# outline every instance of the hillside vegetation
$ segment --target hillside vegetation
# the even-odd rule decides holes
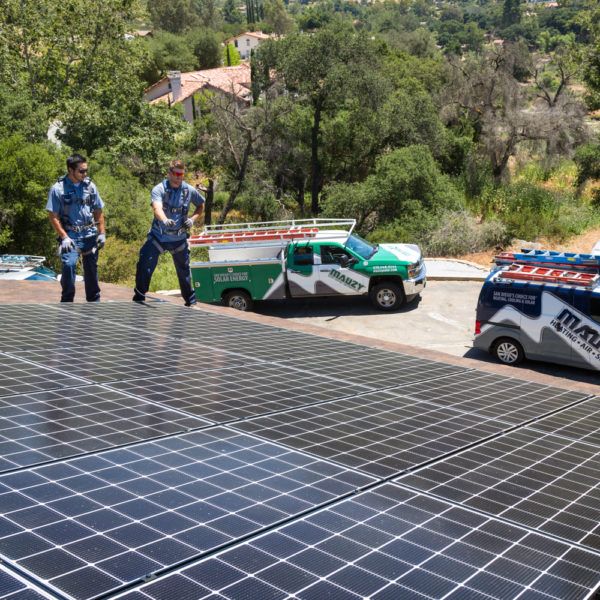
[[[207,222],[266,220],[311,216],[357,218],[359,233],[378,241],[418,242],[430,256],[484,256],[522,240],[557,246],[600,227],[600,144],[597,116],[600,109],[600,9],[596,0],[560,0],[557,4],[500,0],[366,2],[254,0],[178,0],[170,3],[162,0],[4,0],[0,14],[0,252],[42,254],[55,261],[55,244],[44,208],[48,188],[64,170],[65,157],[76,150],[89,156],[92,176],[106,204],[108,242],[99,259],[103,281],[131,282],[137,251],[150,225],[149,190],[163,177],[169,160],[176,156],[186,159],[190,181],[207,189]],[[142,91],[172,70],[189,71],[239,63],[240,58],[230,38],[249,29],[274,34],[251,55],[252,103],[244,107],[225,94],[202,92],[194,99],[198,110],[194,124],[184,121],[180,107],[145,103]],[[178,287],[168,260],[162,262],[153,282],[155,287]],[[152,36],[137,35],[139,30],[152,30]]]

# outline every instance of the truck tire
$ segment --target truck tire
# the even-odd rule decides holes
[[[404,304],[405,300],[404,291],[401,286],[393,282],[382,282],[373,286],[369,293],[372,304],[379,310],[388,311],[396,310]]]
[[[504,338],[500,338],[494,342],[491,349],[491,353],[501,362],[508,365],[516,365],[522,362],[525,355],[522,347],[520,343],[513,339],[506,337]]]
[[[253,302],[251,296],[245,290],[231,290],[223,295],[223,304],[228,307],[243,311],[250,311],[253,307]]]

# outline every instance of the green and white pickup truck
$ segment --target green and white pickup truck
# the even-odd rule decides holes
[[[227,306],[241,310],[251,310],[254,301],[319,296],[368,295],[376,308],[386,311],[394,310],[415,299],[427,285],[425,267],[419,246],[411,244],[372,244],[353,233],[355,220],[306,219],[302,220],[240,224],[208,227],[199,235],[190,237],[190,246],[209,246],[209,262],[192,262],[191,269],[193,283],[197,299],[202,302],[222,302]]]

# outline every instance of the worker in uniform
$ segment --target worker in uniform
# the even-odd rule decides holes
[[[58,250],[62,265],[61,285],[62,289],[61,302],[73,302],[75,294],[76,266],[80,255],[82,259],[86,300],[90,302],[100,301],[100,291],[97,272],[98,250],[105,245],[106,240],[103,210],[104,204],[95,185],[88,177],[88,167],[86,158],[79,154],[74,154],[66,159],[67,174],[63,176],[50,188],[46,208],[52,226],[58,237]]]
[[[140,251],[136,272],[136,280],[133,301],[143,302],[160,255],[166,252],[171,253],[177,274],[181,292],[186,306],[194,305],[196,301],[191,282],[189,245],[187,241],[193,226],[202,213],[205,199],[197,190],[183,180],[185,173],[184,163],[180,160],[175,160],[170,163],[167,178],[153,188],[151,194],[151,201],[154,217],[147,239]],[[195,207],[193,214],[189,216],[190,203]]]

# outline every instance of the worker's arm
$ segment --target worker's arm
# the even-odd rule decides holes
[[[155,218],[160,222],[164,222],[167,218],[163,210],[162,203],[163,202],[157,201],[153,201],[152,203],[152,207]]]
[[[97,226],[99,234],[105,234],[105,221],[103,211],[100,209],[95,209],[93,212],[94,220]]]
[[[194,224],[198,219],[199,219],[203,212],[204,206],[203,202],[197,206],[193,214],[192,214],[190,218]]]
[[[59,218],[58,214],[52,211],[48,211],[48,216],[51,224],[53,228],[61,240],[69,236],[68,235],[62,225]]]

